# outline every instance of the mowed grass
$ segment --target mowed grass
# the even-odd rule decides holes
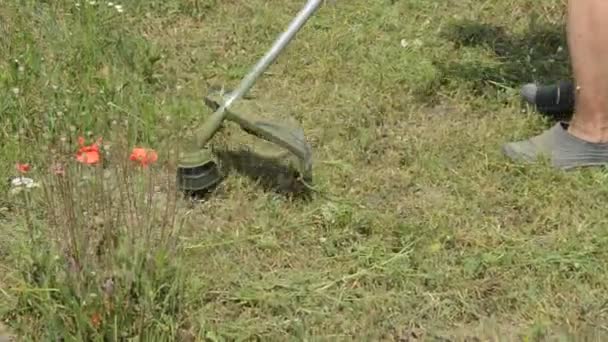
[[[519,103],[518,87],[528,81],[553,81],[570,77],[564,34],[564,4],[555,1],[507,0],[477,1],[328,1],[251,91],[256,99],[298,119],[314,149],[314,191],[308,199],[280,191],[281,176],[268,173],[257,179],[247,163],[230,173],[218,189],[205,201],[170,200],[157,207],[148,204],[146,192],[172,197],[172,186],[151,186],[147,180],[173,178],[170,165],[183,133],[210,114],[201,99],[213,84],[234,87],[303,5],[303,1],[134,0],[122,3],[123,13],[104,3],[57,1],[0,1],[0,172],[3,179],[15,175],[15,162],[32,163],[31,178],[50,181],[24,195],[10,196],[8,184],[0,185],[0,310],[6,326],[30,339],[115,340],[138,336],[146,340],[387,340],[404,341],[470,338],[513,340],[542,340],[558,336],[598,338],[607,329],[608,249],[607,221],[608,175],[602,168],[564,173],[541,164],[529,166],[513,164],[500,154],[501,143],[538,133],[552,123]],[[160,159],[150,172],[120,166],[119,191],[107,184],[116,178],[93,171],[93,185],[78,185],[87,168],[66,175],[72,182],[54,181],[47,168],[54,157],[71,158],[78,136],[102,138],[114,161],[125,160],[131,146],[149,146],[159,151]],[[127,244],[98,259],[89,255],[79,270],[69,268],[60,248],[70,236],[85,244],[91,236],[111,239],[97,231],[114,233]],[[123,279],[109,292],[104,280]],[[231,135],[219,135],[215,142],[231,141]],[[95,248],[82,246],[85,255]],[[115,189],[118,201],[106,189]]]

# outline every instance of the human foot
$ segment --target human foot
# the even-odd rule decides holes
[[[569,116],[573,114],[575,98],[574,87],[572,82],[565,81],[561,81],[554,85],[539,85],[532,83],[524,85],[521,89],[521,95],[523,99],[531,105],[535,106],[538,111],[543,114],[556,117],[563,116]]]
[[[568,132],[568,124],[563,122],[559,122],[551,128],[536,136],[526,140],[508,143],[503,146],[503,153],[512,160],[530,163],[537,161],[539,157],[543,156],[549,159],[553,167],[565,170],[582,167],[608,165],[608,143],[592,143],[581,139]]]

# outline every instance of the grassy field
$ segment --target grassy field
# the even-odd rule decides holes
[[[213,85],[234,86],[286,26],[304,0],[132,0],[123,3],[25,0],[0,2],[0,174],[3,180],[16,175],[15,163],[30,163],[28,175],[42,185],[14,195],[5,181],[0,187],[0,335],[5,328],[27,340],[176,340],[183,341],[284,340],[363,341],[552,340],[557,337],[596,340],[608,329],[608,251],[607,216],[602,213],[608,197],[608,172],[600,169],[563,173],[541,164],[527,166],[510,163],[500,152],[501,144],[540,132],[552,123],[519,102],[518,87],[529,81],[550,82],[570,77],[564,34],[564,3],[546,0],[425,1],[421,0],[328,1],[251,92],[256,101],[274,106],[279,114],[290,114],[301,123],[314,149],[314,190],[308,198],[286,191],[284,175],[259,171],[258,163],[235,149],[230,156],[237,161],[217,190],[202,202],[176,197],[173,183],[176,149],[188,128],[210,114],[201,99]],[[80,165],[73,160],[79,135],[89,143],[103,137],[104,168]],[[144,170],[127,162],[130,149],[136,145],[157,149],[160,161]],[[219,151],[242,134],[229,128],[213,141]],[[64,162],[64,176],[49,171],[56,162]]]

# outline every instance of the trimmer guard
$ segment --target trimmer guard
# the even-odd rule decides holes
[[[293,120],[279,119],[274,117],[270,118],[269,109],[265,109],[251,100],[241,100],[234,104],[231,108],[227,110],[227,120],[237,123],[245,132],[276,145],[289,152],[297,158],[298,162],[298,170],[304,180],[308,182],[312,181],[312,150],[304,135],[303,129]],[[226,96],[229,95],[218,91],[212,91],[205,98],[205,102],[213,111],[217,110]],[[274,155],[270,158],[281,158],[281,156]]]

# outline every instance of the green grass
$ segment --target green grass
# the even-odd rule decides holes
[[[110,6],[26,0],[0,2],[0,173],[3,179],[14,175],[15,162],[32,163],[31,177],[43,182],[43,187],[11,197],[8,185],[0,184],[0,313],[7,327],[28,339],[111,340],[137,336],[146,340],[432,340],[476,337],[484,341],[499,336],[506,340],[543,340],[558,336],[598,336],[606,331],[608,235],[604,201],[608,199],[608,174],[602,169],[562,173],[542,164],[525,166],[510,163],[500,152],[501,143],[531,136],[552,123],[519,104],[518,87],[528,81],[550,82],[570,77],[564,34],[564,5],[549,0],[437,1],[339,1],[322,7],[251,93],[300,121],[314,149],[314,192],[309,200],[283,194],[278,174],[256,178],[246,162],[234,170],[208,200],[197,202],[174,198],[172,164],[179,139],[192,123],[201,123],[209,112],[201,100],[212,84],[235,85],[290,21],[304,1],[133,0],[123,3],[124,14]],[[79,135],[92,140],[102,136],[110,157],[105,173],[74,166],[63,179],[51,175],[47,168],[55,158],[71,158]],[[121,162],[134,145],[156,148],[160,162],[147,172]],[[76,251],[82,262],[75,270],[66,265]],[[115,281],[113,292],[102,286],[111,276]],[[232,138],[225,133],[215,139],[218,146]],[[95,313],[102,317],[98,327],[91,319]],[[108,242],[97,255],[97,243]]]

